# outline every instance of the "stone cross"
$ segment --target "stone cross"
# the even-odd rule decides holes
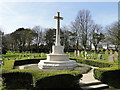
[[[57,16],[54,16],[54,19],[57,19],[57,23],[56,36],[56,44],[54,45],[59,46],[60,46],[60,20],[63,20],[63,17],[60,17],[60,12],[57,12]]]

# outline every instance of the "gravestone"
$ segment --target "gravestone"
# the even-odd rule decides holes
[[[108,58],[108,62],[114,62],[114,55],[110,55]]]
[[[74,56],[76,56],[76,49],[74,52]]]
[[[98,54],[97,60],[98,59],[102,59],[102,54]]]
[[[70,58],[70,53],[68,53],[68,54]]]
[[[85,51],[85,59],[87,59],[87,51]]]
[[[29,52],[29,57],[30,55],[30,50]]]
[[[20,60],[22,56],[22,55],[20,53],[19,58]]]
[[[107,51],[106,49],[105,54],[108,55],[108,50]]]
[[[92,58],[94,57],[94,53],[91,54]]]
[[[35,58],[35,54],[33,54],[33,58]]]
[[[113,53],[112,49],[111,51],[110,49],[110,55],[114,54]]]
[[[84,57],[84,55],[81,56]]]
[[[118,52],[116,50],[114,54],[114,59],[117,60],[118,60]]]
[[[81,51],[81,55],[83,55],[83,51]]]
[[[44,53],[41,53],[41,57],[45,56],[44,55]]]
[[[78,57],[80,57],[80,51],[78,49]]]
[[[26,58],[28,56],[26,51]]]

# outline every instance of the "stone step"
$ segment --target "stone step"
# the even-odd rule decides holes
[[[88,86],[101,84],[103,83],[99,81],[99,82],[86,83],[81,83],[80,81],[80,86]]]
[[[95,83],[82,84],[80,84],[80,87],[84,90],[99,90],[109,88],[109,86],[105,84],[103,84],[100,82],[95,82],[97,83],[93,82]]]

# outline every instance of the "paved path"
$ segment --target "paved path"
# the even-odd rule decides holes
[[[83,77],[80,79],[83,79],[79,82],[83,83],[87,83],[85,84],[92,82],[90,83],[98,82],[100,82],[93,77],[93,72],[94,68],[98,68],[96,67],[90,67],[92,68],[87,74],[83,74]]]
[[[100,89],[101,90],[105,88],[109,88],[108,85],[104,84],[103,83],[99,81],[94,78],[93,73],[94,68],[98,68],[97,67],[93,67],[91,66],[92,69],[86,74],[83,74],[83,76],[80,81],[79,83],[82,89],[85,90],[91,90],[96,89],[96,90]]]

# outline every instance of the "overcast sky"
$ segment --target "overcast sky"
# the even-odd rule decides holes
[[[57,14],[57,11],[60,11],[61,16],[64,18],[61,22],[61,26],[65,25],[69,25],[76,17],[79,10],[85,9],[90,10],[92,18],[95,22],[95,23],[100,24],[105,27],[107,25],[109,25],[114,22],[118,20],[118,3],[116,2],[43,2],[45,3],[39,2],[0,2],[0,27],[5,33],[6,34],[10,33],[14,31],[19,28],[23,27],[26,28],[32,28],[35,26],[39,25],[43,27],[44,28],[56,28],[56,20],[52,18]]]

